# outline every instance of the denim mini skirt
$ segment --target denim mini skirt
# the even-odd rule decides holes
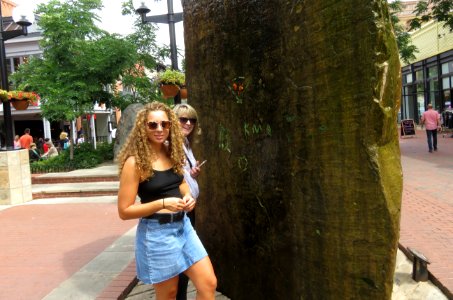
[[[149,219],[141,218],[137,227],[135,252],[136,262],[137,276],[139,280],[146,284],[152,284],[162,282],[178,275],[186,270],[192,265],[208,255],[191,224],[189,218],[185,215],[182,221],[163,224],[159,224],[158,219]]]

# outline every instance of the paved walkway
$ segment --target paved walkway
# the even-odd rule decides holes
[[[438,151],[429,154],[425,131],[417,131],[417,136],[410,138],[400,138],[400,146],[402,154],[403,178],[403,184],[404,188],[402,206],[400,240],[400,244],[406,247],[413,248],[423,253],[431,262],[428,268],[431,274],[430,279],[443,290],[446,295],[453,299],[453,162],[453,139],[450,134],[438,137]]]
[[[143,299],[153,291],[150,287],[139,286],[130,293],[125,291],[126,286],[132,282],[135,273],[133,263],[133,240],[136,220],[120,221],[116,211],[116,196],[98,196],[34,200],[25,205],[9,206],[0,206],[0,299],[117,299],[121,294],[125,297],[129,293],[129,299]],[[443,288],[445,294],[452,299],[453,282],[453,199],[451,191],[453,174],[453,138],[439,138],[439,151],[428,154],[424,132],[417,132],[417,137],[401,139],[402,158],[404,181],[400,244],[404,247],[411,247],[420,251],[430,259],[429,271],[434,282]],[[409,261],[399,253],[396,271],[393,299],[446,299],[428,282],[413,283],[410,278],[411,267]],[[104,175],[109,171],[105,167],[88,171],[76,171],[82,176],[99,172]]]

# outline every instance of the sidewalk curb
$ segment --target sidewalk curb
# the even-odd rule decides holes
[[[110,282],[110,283],[101,293],[96,299],[102,300],[111,299],[115,299],[122,300],[126,298],[139,281],[136,276],[135,258],[117,277]]]
[[[444,295],[449,299],[453,299],[453,295],[447,288],[447,287],[442,284],[431,272],[428,267],[428,278],[435,286],[439,288]],[[414,258],[411,252],[404,246],[400,243],[398,243],[398,247],[412,263]]]

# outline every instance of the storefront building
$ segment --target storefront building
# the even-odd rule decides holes
[[[443,27],[443,23],[431,22],[425,25],[419,30],[411,34],[413,44],[417,47],[416,59],[414,63],[402,67],[402,99],[401,104],[400,119],[412,119],[419,125],[420,119],[428,104],[431,103],[436,110],[444,115],[452,111],[453,79],[453,34],[448,27]]]
[[[96,144],[96,142],[112,142],[111,132],[116,126],[115,115],[113,111],[102,105],[101,106],[95,105],[92,112],[81,117],[73,121],[65,121],[51,122],[42,116],[42,113],[39,104],[36,106],[30,106],[25,110],[16,110],[11,106],[11,116],[13,135],[23,135],[25,128],[30,128],[33,139],[44,138],[49,138],[55,141],[59,140],[60,131],[67,131],[75,142],[79,133],[84,133],[86,141]],[[42,56],[42,50],[39,45],[42,36],[39,27],[34,23],[28,29],[28,35],[16,37],[5,42],[6,62],[6,66],[8,74],[14,73],[20,64],[25,63],[31,56]],[[4,120],[3,115],[3,104],[0,102],[0,150],[5,148],[6,144],[6,137]],[[15,24],[10,16],[3,16],[4,28],[10,29],[14,29]],[[11,10],[6,7],[7,2],[2,2],[2,13],[6,14]],[[11,85],[10,90],[16,88]]]

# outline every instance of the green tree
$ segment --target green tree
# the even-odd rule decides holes
[[[121,78],[122,86],[126,88],[132,93],[123,95],[117,95],[113,100],[113,105],[122,109],[133,103],[146,103],[155,100],[162,100],[159,94],[157,83],[151,80],[147,74],[147,71],[156,69],[165,58],[169,56],[169,50],[164,47],[159,47],[156,42],[156,26],[152,24],[143,24],[140,17],[136,14],[133,5],[132,0],[128,0],[122,3],[122,14],[136,16],[134,23],[134,31],[124,38],[130,43],[133,44],[136,50],[136,64],[131,66],[122,74]]]
[[[42,57],[33,57],[27,64],[22,64],[12,78],[16,81],[16,85],[25,90],[33,90],[39,93],[42,99],[41,108],[44,117],[50,120],[72,120],[85,113],[92,111],[94,102],[109,102],[114,94],[106,88],[110,85],[113,85],[120,76],[137,61],[136,46],[129,41],[108,33],[98,28],[94,23],[99,18],[94,11],[102,7],[102,0],[78,0],[66,1],[52,0],[47,4],[39,5],[36,12],[40,16],[38,24],[42,29],[43,39],[40,45],[44,51]]]
[[[390,11],[390,15],[395,35],[400,56],[401,60],[406,64],[410,64],[410,62],[416,58],[415,53],[419,52],[417,48],[412,43],[410,35],[401,24],[397,14],[402,11],[402,6],[401,1],[397,0],[389,3],[388,4]]]
[[[424,0],[417,3],[415,11],[416,17],[410,21],[410,26],[411,30],[420,28],[422,24],[431,20],[434,20],[438,22],[444,22],[444,27],[448,27],[453,31],[453,16],[452,12],[453,8],[453,0]]]

